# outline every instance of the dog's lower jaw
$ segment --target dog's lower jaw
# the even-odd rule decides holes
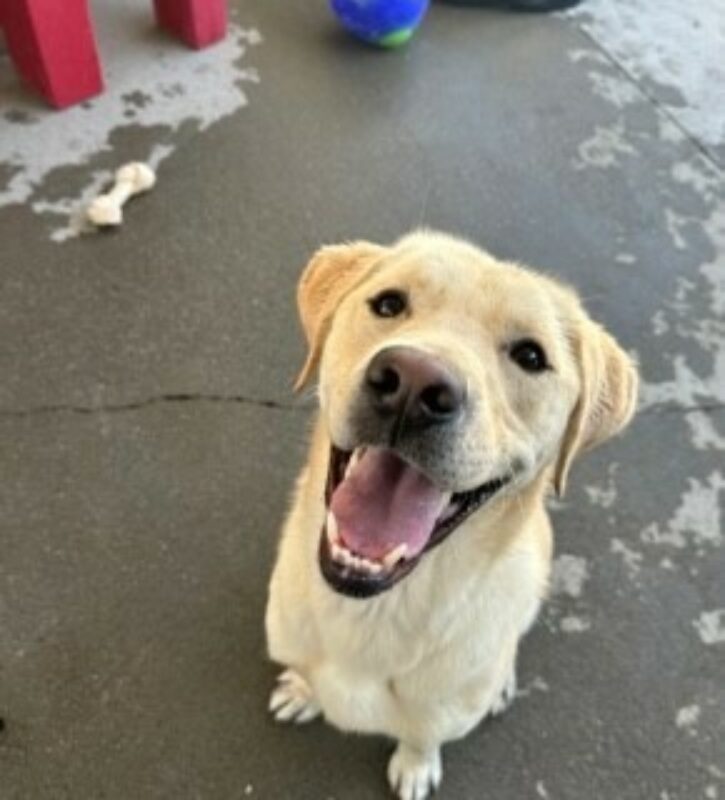
[[[472,489],[458,492],[442,489],[415,464],[408,461],[394,449],[377,445],[360,445],[350,450],[343,450],[331,443],[325,487],[325,521],[321,527],[318,560],[322,575],[333,590],[349,597],[367,599],[389,590],[415,570],[421,559],[445,541],[470,517],[489,503],[515,476],[513,470],[496,475]],[[351,545],[341,537],[339,512],[348,533],[357,534]],[[385,514],[376,516],[370,507],[387,509]],[[351,503],[355,513],[350,514]]]

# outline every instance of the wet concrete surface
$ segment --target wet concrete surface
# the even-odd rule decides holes
[[[360,47],[337,32],[324,7],[279,0],[250,1],[233,5],[234,26],[260,30],[263,40],[217,66],[230,87],[203,121],[194,116],[193,79],[179,84],[190,109],[148,125],[121,114],[104,139],[91,106],[86,140],[98,132],[98,150],[81,163],[57,164],[0,206],[0,509],[0,771],[2,800],[78,798],[273,798],[359,800],[385,796],[384,768],[389,742],[342,735],[318,722],[305,730],[278,728],[265,715],[275,669],[265,659],[262,617],[278,529],[305,445],[312,399],[291,397],[290,385],[303,353],[292,297],[300,269],[318,244],[360,237],[385,242],[422,223],[465,235],[503,257],[521,259],[576,284],[592,310],[640,360],[643,378],[641,412],[629,432],[576,466],[567,497],[553,509],[558,536],[554,595],[521,650],[519,699],[510,711],[446,750],[442,798],[669,800],[717,799],[725,793],[725,590],[721,504],[725,481],[725,181],[717,153],[607,56],[573,18],[520,16],[436,6],[408,49],[384,54]],[[46,205],[79,197],[92,176],[130,159],[146,158],[158,143],[167,145],[156,190],[128,206],[126,223],[119,232],[52,238],[67,217]],[[11,86],[0,136],[7,156],[0,182],[29,169],[12,144],[43,129],[44,109]],[[98,30],[108,30],[109,3],[97,3]],[[149,32],[155,47],[177,45]]]

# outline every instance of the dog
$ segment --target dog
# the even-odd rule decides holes
[[[516,264],[502,262],[471,244],[435,231],[414,231],[390,247],[363,242],[322,247],[304,270],[298,288],[298,306],[309,349],[296,388],[303,388],[318,371],[319,410],[306,466],[299,477],[270,582],[266,626],[270,658],[284,667],[268,706],[278,721],[308,722],[320,714],[340,730],[384,735],[398,741],[387,770],[390,786],[401,800],[424,800],[442,779],[441,746],[466,735],[486,716],[500,714],[515,697],[517,644],[534,622],[547,591],[552,555],[552,531],[544,501],[552,489],[562,495],[573,459],[621,431],[635,413],[638,379],[634,363],[606,331],[588,316],[574,291],[557,281]]]

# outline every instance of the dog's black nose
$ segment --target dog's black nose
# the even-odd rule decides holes
[[[366,370],[365,381],[371,403],[377,412],[383,415],[396,416],[405,415],[406,421],[421,425],[446,423],[457,417],[463,406],[465,398],[465,387],[463,381],[444,363],[434,356],[411,347],[396,346],[383,349],[374,356]]]

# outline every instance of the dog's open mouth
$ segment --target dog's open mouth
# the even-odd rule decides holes
[[[348,453],[333,446],[331,450],[325,497],[327,512],[319,547],[319,561],[324,578],[339,593],[360,598],[369,597],[389,589],[413,569],[424,553],[442,542],[448,535],[510,480],[509,476],[493,479],[471,491],[456,493],[440,491],[428,477],[391,450],[378,447],[361,447]]]

